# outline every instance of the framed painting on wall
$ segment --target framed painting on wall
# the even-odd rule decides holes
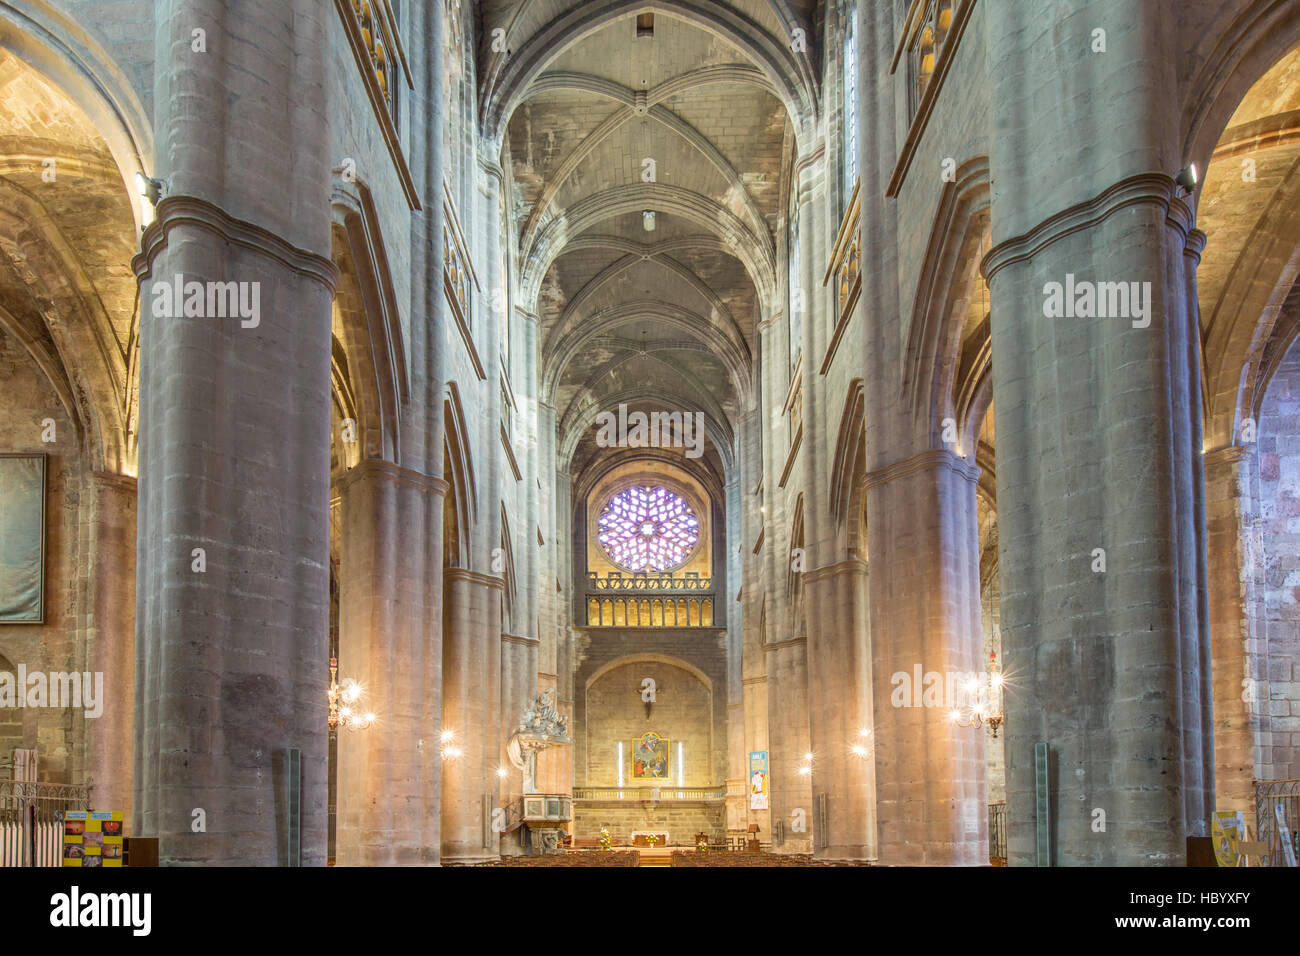
[[[43,624],[44,601],[46,454],[0,454],[0,624],[8,623]]]
[[[633,741],[632,768],[632,779],[669,779],[669,765],[670,743],[669,739],[654,732],[648,732]]]

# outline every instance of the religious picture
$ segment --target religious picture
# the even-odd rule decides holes
[[[767,760],[767,752],[750,752],[750,795],[749,810],[765,810],[769,809],[768,795],[769,791]]]
[[[0,454],[0,623],[43,623],[44,519],[46,456],[42,455],[16,455]]]
[[[633,762],[632,775],[633,779],[667,779],[669,775],[670,740],[654,732],[648,732],[633,742]]]

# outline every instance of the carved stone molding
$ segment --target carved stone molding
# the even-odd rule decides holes
[[[1143,173],[1121,180],[1091,199],[1070,207],[1046,219],[1025,234],[1005,240],[992,248],[985,256],[981,265],[981,272],[988,283],[1006,266],[1027,261],[1061,239],[1096,226],[1120,210],[1139,205],[1155,205],[1166,209],[1168,223],[1178,229],[1187,241],[1192,235],[1192,212],[1189,206],[1174,195],[1176,183],[1165,173]]]
[[[978,482],[979,470],[978,466],[943,449],[930,449],[869,473],[864,477],[863,484],[864,489],[933,468],[948,468],[961,477],[972,482]]]
[[[851,558],[831,565],[824,566],[805,573],[804,578],[805,587],[823,580],[846,574],[867,574],[868,566],[866,562],[858,558]]]
[[[156,219],[142,234],[141,250],[132,260],[132,267],[138,282],[152,278],[153,263],[158,254],[166,248],[171,230],[179,225],[195,226],[211,233],[228,243],[250,249],[280,264],[294,273],[319,282],[334,296],[340,272],[330,258],[296,247],[281,237],[256,224],[235,218],[213,203],[191,196],[166,196],[156,207]]]
[[[460,581],[495,590],[504,590],[504,578],[457,567],[445,567],[444,572],[444,581]]]
[[[380,459],[364,459],[360,463],[343,474],[336,483],[339,490],[364,477],[380,476],[445,497],[450,487],[449,483],[444,479],[432,476]]]

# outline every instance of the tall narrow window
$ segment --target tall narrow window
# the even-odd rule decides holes
[[[857,131],[858,83],[856,40],[857,11],[855,7],[849,15],[845,29],[843,67],[843,134],[844,204],[847,209],[848,198],[858,180],[858,135]]]
[[[497,310],[497,315],[499,334],[499,346],[503,364],[508,374],[512,375],[510,329],[512,315],[509,291],[510,287],[509,234],[508,204],[506,199],[507,185],[503,182],[500,189],[499,200],[499,209],[501,232],[498,251],[499,261],[498,271],[500,286],[494,295],[493,305]]]
[[[804,294],[802,289],[801,262],[799,243],[799,227],[798,184],[795,182],[789,217],[788,240],[789,286],[789,348],[790,366],[792,374],[801,351],[802,331],[802,322],[804,307]]]
[[[909,67],[911,88],[909,94],[909,106],[911,113],[915,114],[935,72],[939,56],[953,24],[954,14],[954,0],[927,0],[925,9],[913,28],[913,34],[909,44]]]

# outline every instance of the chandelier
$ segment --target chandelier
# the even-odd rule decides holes
[[[998,739],[998,731],[1004,720],[1003,697],[1004,678],[998,665],[995,651],[990,651],[984,684],[972,676],[963,689],[966,695],[965,704],[952,710],[949,715],[950,721],[958,726],[979,728],[987,724],[994,739]]]
[[[368,728],[375,722],[375,716],[372,712],[360,713],[356,706],[363,694],[363,689],[359,683],[351,678],[345,678],[341,684],[337,681],[338,663],[337,658],[331,657],[330,662],[329,712],[328,721],[330,732],[335,734],[340,725],[354,731]]]

